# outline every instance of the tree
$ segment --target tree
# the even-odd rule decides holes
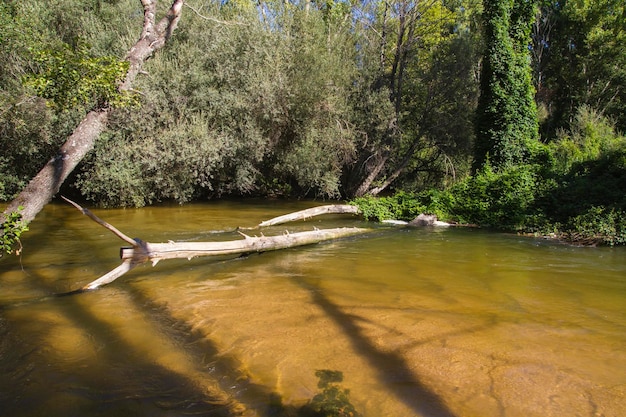
[[[108,130],[81,167],[77,184],[83,196],[101,206],[141,206],[158,201],[173,200],[182,203],[195,199],[216,198],[223,196],[282,196],[338,198],[342,195],[341,170],[352,161],[355,151],[349,92],[356,73],[354,43],[349,10],[332,6],[330,11],[324,13],[311,3],[308,13],[291,4],[268,2],[263,4],[265,18],[247,2],[230,2],[197,9],[198,13],[188,14],[173,40],[171,53],[160,54],[144,66],[151,76],[138,78],[136,86],[142,93],[142,108],[137,110],[121,109],[112,112]]]
[[[477,112],[476,135],[473,169],[477,171],[488,162],[498,171],[524,162],[529,157],[528,144],[538,139],[538,121],[531,76],[529,52],[531,24],[535,17],[534,0],[495,0],[484,2],[483,21],[485,33],[485,48],[482,65],[480,95]]]
[[[558,2],[546,1],[542,3],[541,16],[549,16],[552,29],[549,41],[544,43],[543,80],[544,93],[539,98],[548,110],[547,119],[543,128],[549,138],[554,138],[558,129],[568,129],[570,123],[574,122],[580,106],[587,106],[614,120],[619,130],[626,131],[626,5],[621,0],[602,0],[600,1],[574,1]]]
[[[459,48],[469,37],[467,32],[457,30],[463,18],[460,5],[451,2],[402,0],[390,2],[378,2],[374,10],[365,14],[363,57],[364,65],[354,99],[358,125],[364,134],[364,145],[350,175],[356,179],[350,194],[358,196],[367,194],[377,195],[403,179],[404,183],[418,186],[439,184],[454,158],[454,149],[464,147],[461,143],[471,138],[471,134],[461,133],[471,131],[469,115],[473,109],[473,91],[475,83],[471,78],[473,68],[472,47]]]
[[[61,185],[78,164],[93,147],[96,140],[103,131],[108,121],[110,109],[109,97],[105,95],[104,100],[96,100],[96,106],[86,115],[56,154],[46,164],[17,197],[11,201],[0,217],[2,223],[9,218],[11,213],[19,212],[22,224],[29,224],[35,217],[60,189]],[[144,61],[156,51],[163,47],[174,31],[180,18],[184,0],[174,0],[164,17],[157,22],[156,17],[158,0],[141,0],[144,13],[143,29],[139,39],[130,50],[126,58],[128,62],[126,73],[118,88],[122,92],[130,91],[133,83],[140,71]],[[78,71],[75,66],[68,71]],[[83,63],[80,59],[74,65]],[[45,91],[45,85],[50,83],[44,83],[42,91]],[[65,94],[65,91],[58,91],[59,94]],[[61,77],[66,74],[60,73]]]
[[[540,125],[546,118],[549,111],[550,103],[550,90],[547,85],[547,67],[552,50],[556,24],[556,12],[551,0],[541,0],[537,8],[535,20],[532,26],[532,57],[533,81],[536,92],[536,98]]]

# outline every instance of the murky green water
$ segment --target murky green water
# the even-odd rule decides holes
[[[626,250],[605,248],[577,248],[545,241],[467,229],[382,229],[367,235],[327,243],[240,258],[172,260],[135,269],[109,286],[93,292],[63,297],[49,296],[76,289],[118,265],[118,249],[124,243],[67,205],[51,205],[38,217],[24,241],[23,257],[0,260],[0,416],[266,416],[293,415],[319,392],[316,369],[342,371],[341,389],[348,389],[350,402],[366,417],[394,416],[467,417],[623,416],[626,409]],[[274,216],[311,206],[311,202],[256,202],[238,203],[223,202],[126,210],[94,210],[97,214],[126,233],[148,241],[237,239],[236,226],[251,226]],[[357,218],[334,216],[268,229],[265,234],[344,225],[369,226]]]

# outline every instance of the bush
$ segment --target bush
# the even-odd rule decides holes
[[[556,167],[560,173],[567,173],[574,165],[599,159],[603,156],[620,148],[624,142],[624,138],[617,134],[612,122],[593,109],[587,106],[582,106],[578,111],[568,131],[560,130],[557,134],[557,140],[550,145],[556,161]]]
[[[584,213],[573,218],[568,226],[566,233],[568,239],[576,243],[591,244],[603,244],[611,246],[626,244],[626,212],[621,210],[609,209],[602,207],[593,207]]]
[[[475,175],[457,183],[446,191],[430,190],[413,195],[402,192],[390,197],[375,198],[370,196],[355,199],[351,203],[358,206],[366,219],[394,219],[411,220],[421,213],[434,214],[441,220],[475,224],[506,230],[523,230],[527,216],[535,201],[537,191],[542,189],[538,182],[535,166],[526,165],[510,168],[498,173],[494,172],[488,163],[484,168]]]
[[[360,197],[353,200],[349,203],[359,207],[365,220],[372,220],[374,219],[379,221],[391,219],[402,220],[412,220],[418,215],[426,210],[426,206],[422,202],[420,197],[403,192],[399,192],[393,196],[376,198],[371,196]]]
[[[482,170],[467,179],[456,184],[449,190],[450,198],[449,215],[464,223],[473,223],[508,230],[518,230],[522,228],[529,210],[534,203],[538,186],[538,179],[535,166],[523,165],[509,168],[497,173],[492,170],[489,164],[485,164]]]
[[[24,208],[20,206],[16,212],[9,213],[6,217],[4,221],[0,226],[0,258],[5,254],[10,254],[14,251],[19,254],[21,250],[20,236],[23,232],[28,231],[28,226],[22,222],[22,216],[20,212]],[[16,244],[20,246],[19,250],[14,248]]]

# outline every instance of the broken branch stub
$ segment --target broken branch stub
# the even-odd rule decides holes
[[[87,209],[82,207],[76,203],[66,197],[62,196],[61,198],[76,208],[96,222],[110,231],[121,239],[134,246],[138,246],[138,242],[131,238],[126,235],[113,226],[98,217]]]

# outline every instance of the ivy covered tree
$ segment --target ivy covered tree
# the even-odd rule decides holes
[[[495,0],[484,2],[483,20],[485,43],[480,85],[480,95],[477,112],[475,149],[473,169],[478,170],[488,162],[498,171],[523,162],[527,159],[529,142],[538,139],[538,123],[530,63],[529,50],[531,25],[535,17],[535,3],[531,0]]]

